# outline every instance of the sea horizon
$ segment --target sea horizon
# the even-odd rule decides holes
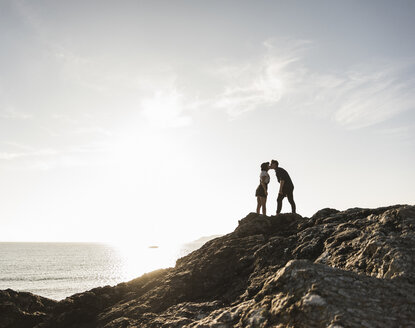
[[[71,295],[98,287],[111,286],[134,279],[144,274],[155,270],[174,266],[177,259],[202,246],[207,238],[202,238],[194,242],[175,244],[149,245],[145,246],[137,243],[119,244],[108,242],[44,242],[40,241],[30,242],[25,241],[21,242],[11,241],[0,242],[0,290],[11,289],[18,291],[30,292],[37,295],[57,300],[61,300]]]

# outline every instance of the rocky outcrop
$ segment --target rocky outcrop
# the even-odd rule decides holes
[[[0,290],[0,327],[33,327],[44,320],[47,312],[50,312],[55,306],[57,302],[26,292],[17,292],[10,289],[5,290]]]
[[[27,327],[45,328],[50,327],[185,327],[194,328],[221,327],[415,327],[415,206],[398,205],[377,209],[350,209],[342,212],[332,209],[323,209],[309,219],[293,214],[284,214],[273,217],[266,217],[253,213],[241,220],[233,233],[209,241],[199,249],[178,260],[174,268],[155,271],[134,280],[111,287],[105,287],[74,295],[60,302],[42,301],[43,307],[30,309],[28,313],[42,313],[30,325],[21,316]],[[0,321],[0,327],[15,327],[20,317],[16,316],[14,321]],[[19,309],[19,303],[8,300]]]

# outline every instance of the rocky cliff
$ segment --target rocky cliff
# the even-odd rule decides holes
[[[17,293],[11,290],[0,291],[0,327],[34,327],[38,328],[61,327],[108,327],[187,327],[191,328],[266,327],[415,327],[415,206],[397,205],[378,209],[364,209],[356,208],[341,212],[333,209],[325,209],[308,218],[292,214],[284,214],[274,217],[266,217],[252,213],[240,221],[234,232],[207,242],[203,247],[178,260],[175,267],[152,272],[134,280],[111,287],[97,288],[56,302],[27,293]]]

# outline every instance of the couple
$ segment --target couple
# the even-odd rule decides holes
[[[274,169],[276,174],[277,179],[280,184],[279,194],[277,200],[277,215],[281,212],[283,199],[287,197],[292,209],[292,213],[296,213],[296,206],[293,198],[293,194],[294,186],[290,177],[286,170],[280,167],[278,161],[272,159],[271,165],[267,162],[261,164],[260,184],[256,190],[257,204],[257,211],[258,215],[262,206],[262,211],[263,215],[266,215],[266,202],[268,193],[267,188],[270,178],[268,171],[270,169]]]

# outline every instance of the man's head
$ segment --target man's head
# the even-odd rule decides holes
[[[274,169],[278,168],[279,164],[277,160],[271,160],[271,162],[270,169]]]

